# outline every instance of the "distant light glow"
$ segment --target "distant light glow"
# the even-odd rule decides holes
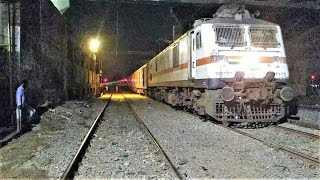
[[[312,75],[311,78],[313,80],[315,80],[316,79],[315,75]]]
[[[91,52],[96,53],[98,52],[100,45],[100,41],[96,39],[91,39],[89,43],[89,48]]]
[[[103,82],[105,83],[109,82],[109,79],[105,77],[104,79],[103,77]]]

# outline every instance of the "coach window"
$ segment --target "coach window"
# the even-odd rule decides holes
[[[145,78],[144,75],[145,77],[145,72],[146,68],[143,68],[142,75],[142,84],[144,87],[145,83]]]
[[[152,62],[150,62],[149,67],[149,74],[148,72],[150,81],[152,81],[152,76],[153,70],[152,69],[153,65],[152,67]]]
[[[179,44],[177,44],[173,49],[173,68],[179,67]]]
[[[202,48],[201,47],[202,42],[201,37],[201,32],[198,32],[196,35],[196,49]]]

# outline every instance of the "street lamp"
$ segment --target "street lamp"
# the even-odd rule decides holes
[[[89,48],[91,52],[95,54],[96,53],[98,52],[100,45],[100,41],[96,39],[91,39],[89,43]]]
[[[89,49],[92,53],[93,54],[94,66],[93,77],[94,77],[93,81],[94,85],[94,95],[97,96],[97,87],[98,81],[99,80],[96,80],[100,78],[97,78],[96,66],[97,64],[96,55],[99,49],[100,45],[100,41],[97,39],[91,39],[89,42]],[[99,70],[100,72],[100,67]]]

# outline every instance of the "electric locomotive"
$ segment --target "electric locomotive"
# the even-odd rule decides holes
[[[294,90],[286,85],[289,77],[288,68],[280,26],[276,24],[255,18],[242,6],[236,6],[224,5],[218,9],[213,18],[196,20],[192,28],[130,76],[130,84],[135,92],[142,93],[174,106],[180,107],[201,115],[208,115],[219,121],[226,123],[235,122],[277,122],[286,116],[288,111],[288,105],[295,95]]]

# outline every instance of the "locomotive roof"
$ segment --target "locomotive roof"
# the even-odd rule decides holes
[[[235,20],[234,18],[226,17],[215,17],[217,18],[213,18],[206,20],[205,20],[201,23],[198,24],[212,24],[219,23],[236,24],[253,24],[258,25],[256,24],[267,25],[279,25],[274,23],[273,23],[259,19],[253,18],[244,18],[241,20]]]

